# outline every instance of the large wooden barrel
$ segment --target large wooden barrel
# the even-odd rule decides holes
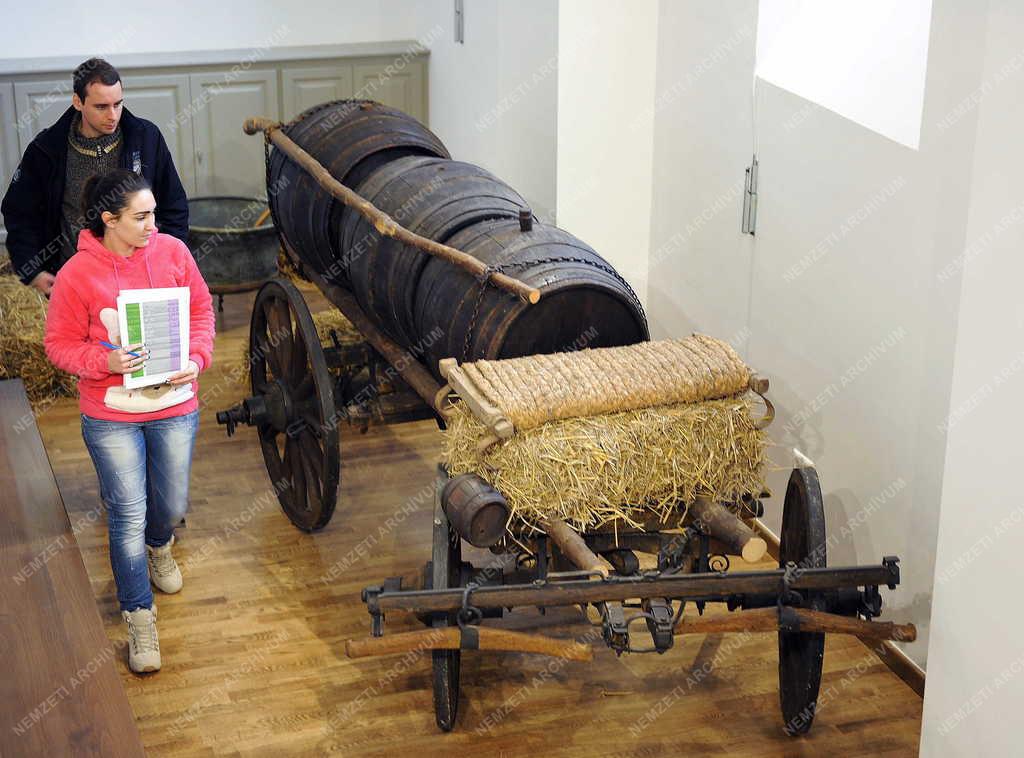
[[[538,304],[530,305],[435,257],[425,265],[419,280],[414,311],[414,328],[425,350],[424,363],[437,376],[439,359],[450,357],[465,360],[508,358],[576,349],[628,345],[650,338],[643,308],[630,286],[591,247],[557,227],[537,224],[525,231],[517,221],[487,220],[468,226],[450,238],[447,244],[464,251],[542,291]]]
[[[355,191],[408,229],[424,237],[443,243],[460,230],[484,219],[514,219],[527,207],[526,201],[512,188],[484,169],[469,163],[430,157],[407,157],[392,161],[378,168]],[[406,347],[413,347],[419,339],[414,327],[413,312],[419,278],[431,256],[420,249],[382,235],[362,215],[350,208],[345,208],[339,230],[338,249],[342,250],[342,264],[350,287],[364,311],[390,336]]]
[[[325,167],[335,179],[353,189],[378,168],[390,161],[407,156],[449,157],[448,151],[438,137],[412,117],[396,109],[369,100],[339,100],[310,108],[283,129],[289,137]],[[287,241],[304,261],[329,281],[345,284],[344,274],[338,259],[336,230],[344,205],[320,187],[310,175],[279,150],[272,150],[269,160],[267,182],[269,200],[275,224]]]

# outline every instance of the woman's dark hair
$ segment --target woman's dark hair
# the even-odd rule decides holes
[[[106,228],[102,218],[103,212],[109,212],[116,216],[128,206],[130,197],[139,191],[152,189],[149,182],[143,177],[125,169],[115,169],[104,174],[94,174],[87,179],[83,188],[81,205],[84,221],[84,227],[93,233],[98,238],[102,238]]]
[[[120,73],[109,63],[101,58],[90,58],[75,69],[72,75],[73,90],[84,104],[86,100],[88,85],[98,82],[108,86],[111,86],[121,81]]]

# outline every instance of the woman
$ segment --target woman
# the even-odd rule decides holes
[[[163,592],[174,593],[182,587],[182,576],[171,553],[173,530],[186,512],[192,452],[198,423],[197,376],[211,364],[215,323],[210,293],[187,246],[175,237],[159,233],[154,222],[155,200],[147,181],[137,174],[121,169],[88,179],[83,191],[83,210],[87,225],[79,235],[77,251],[59,271],[52,291],[46,323],[45,348],[49,359],[60,368],[77,375],[83,436],[97,472],[102,500],[107,508],[110,557],[122,616],[128,627],[130,668],[135,672],[156,671],[161,666],[155,609],[150,582]],[[119,337],[116,298],[121,289],[188,287],[190,291],[189,359],[186,369],[171,376],[164,387],[142,391],[124,389],[122,375],[138,371],[150,355],[141,345],[124,345]],[[114,350],[104,346],[103,341],[120,347]]]

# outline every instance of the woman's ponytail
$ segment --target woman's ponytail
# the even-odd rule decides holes
[[[147,180],[141,176],[125,169],[115,169],[102,175],[94,174],[87,179],[82,190],[81,208],[85,227],[98,238],[103,238],[106,228],[102,215],[105,211],[117,216],[128,206],[130,197],[137,192],[151,188]]]

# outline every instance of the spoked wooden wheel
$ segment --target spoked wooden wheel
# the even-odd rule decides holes
[[[435,509],[432,562],[428,580],[431,588],[442,589],[460,586],[461,560],[461,540],[451,527],[440,503],[440,481],[435,494]],[[447,732],[453,729],[457,715],[460,690],[460,672],[461,654],[459,650],[444,650],[434,649],[432,653],[432,678],[436,723],[441,730]],[[435,616],[430,624],[435,628],[443,628],[457,623],[455,614]]]
[[[792,736],[809,731],[814,718],[821,679],[825,633],[816,633],[778,631],[780,699],[785,731]],[[823,502],[819,481],[815,470],[809,467],[793,469],[785,496],[780,551],[780,567],[785,568],[790,561],[800,569],[826,567],[826,541]],[[802,607],[823,611],[828,610],[820,593],[802,592]]]
[[[257,429],[267,469],[285,514],[299,528],[309,532],[321,529],[329,522],[335,507],[340,476],[339,438],[333,392],[333,383],[311,315],[300,293],[290,281],[275,279],[266,283],[256,295],[250,326],[251,389],[254,396],[262,398],[266,408],[266,419]]]

